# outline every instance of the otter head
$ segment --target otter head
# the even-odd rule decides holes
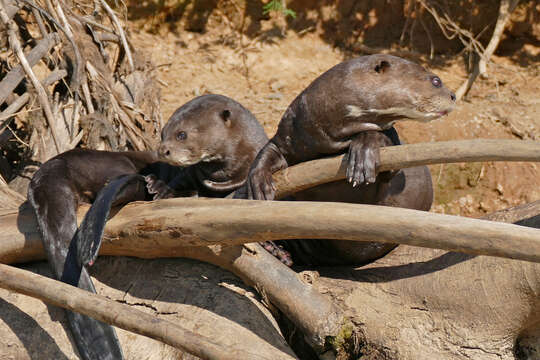
[[[382,129],[390,127],[397,120],[408,119],[426,122],[440,117],[447,114],[455,108],[455,94],[445,87],[441,79],[436,75],[426,70],[420,65],[398,57],[387,55],[373,55],[366,57],[357,65],[353,65],[345,84],[349,90],[354,89],[355,96],[346,105],[346,111],[348,116],[359,118],[375,125]]]
[[[161,134],[162,139],[158,151],[160,160],[175,166],[187,167],[202,162],[221,161],[227,154],[226,144],[230,141],[230,130],[233,126],[234,107],[229,98],[218,95],[204,95],[193,99],[176,110],[168,121]]]

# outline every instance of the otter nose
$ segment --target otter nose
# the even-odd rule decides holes
[[[158,151],[159,156],[162,157],[166,157],[170,156],[170,150],[167,145],[162,144],[159,148]]]
[[[450,96],[452,101],[456,101],[456,97],[454,93],[452,92],[451,91]]]

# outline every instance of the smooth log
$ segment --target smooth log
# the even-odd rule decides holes
[[[540,142],[536,141],[507,140],[502,139],[478,139],[474,140],[466,140],[412,144],[380,148],[380,157],[381,165],[379,171],[383,171],[432,164],[463,162],[498,161],[540,161]],[[276,198],[282,198],[299,191],[325,183],[344,179],[346,166],[342,159],[346,156],[342,155],[302,163],[286,169],[273,175],[276,188]]]
[[[147,258],[174,256],[176,249],[188,246],[232,245],[281,239],[321,238],[360,241],[375,241],[402,244],[455,251],[477,255],[489,255],[536,262],[540,262],[540,230],[516,225],[406,209],[358,204],[306,202],[277,202],[222,199],[203,199],[180,198],[150,202],[129,204],[119,211],[107,224],[101,254],[110,255],[126,255]],[[6,212],[0,218],[0,253],[2,262],[19,261],[42,255],[38,236],[29,212]]]
[[[0,287],[37,298],[47,303],[70,310],[76,311],[107,323],[138,334],[150,337],[195,355],[202,359],[224,360],[249,359],[295,359],[291,354],[287,354],[273,347],[232,321],[224,318],[220,321],[227,324],[220,324],[220,329],[228,328],[227,333],[237,340],[234,347],[220,342],[224,334],[218,333],[210,338],[190,331],[179,325],[133,308],[129,306],[40,275],[0,263]]]

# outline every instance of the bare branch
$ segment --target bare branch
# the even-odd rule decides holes
[[[81,313],[112,325],[158,340],[204,359],[226,360],[249,359],[271,360],[276,359],[294,359],[294,357],[270,346],[260,339],[254,341],[256,337],[234,322],[224,318],[220,320],[230,331],[229,336],[240,340],[236,342],[237,348],[219,341],[225,336],[221,333],[217,333],[210,338],[188,330],[179,325],[98,295],[31,272],[6,265],[0,263],[0,287],[40,299],[50,304]],[[241,340],[246,338],[250,340],[245,343]],[[212,318],[213,323],[217,320]]]
[[[127,57],[131,73],[135,70],[134,64],[130,49],[122,27],[119,21],[113,11],[106,2],[105,0],[100,0],[101,4],[111,19],[117,30],[120,36],[123,47]]]

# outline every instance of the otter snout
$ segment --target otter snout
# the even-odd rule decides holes
[[[158,150],[158,154],[160,158],[164,158],[164,159],[168,158],[171,154],[171,151],[169,146],[167,143],[163,143],[159,146]]]
[[[450,96],[451,100],[455,102],[456,100],[456,95],[452,92],[450,92]]]

